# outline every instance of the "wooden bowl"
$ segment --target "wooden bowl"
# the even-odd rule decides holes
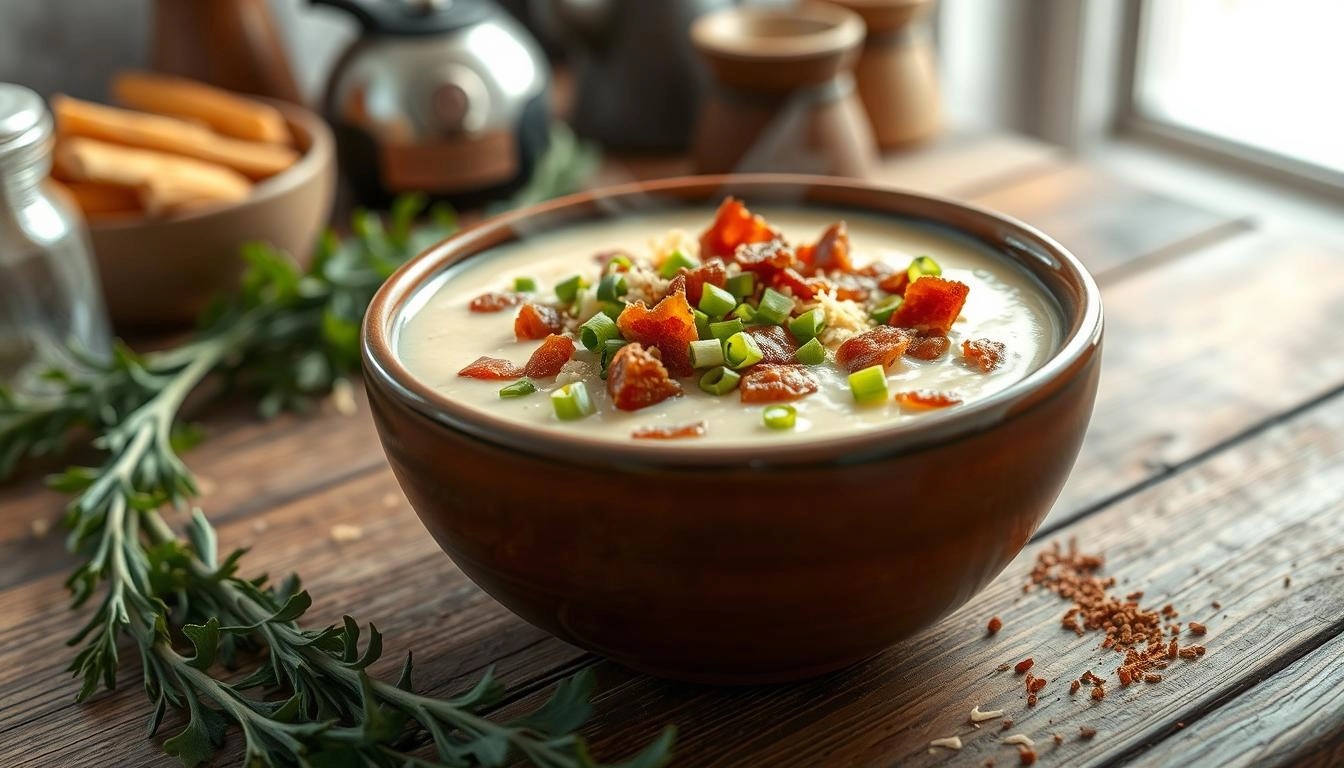
[[[90,221],[90,238],[110,317],[118,331],[190,324],[214,296],[235,289],[244,266],[239,250],[245,242],[268,242],[306,265],[331,209],[335,180],[334,146],[329,128],[317,114],[295,105],[273,101],[285,117],[303,155],[291,168],[256,184],[248,198],[236,203],[166,218],[122,217]]]
[[[955,202],[822,177],[759,175],[682,178],[628,185],[576,195],[490,219],[429,249],[393,275],[376,295],[363,323],[363,355],[371,409],[388,459],[406,495],[430,532],[467,575],[516,614],[570,642],[652,674],[693,681],[748,683],[794,680],[851,665],[928,626],[960,606],[998,574],[1022,548],[1051,506],[1071,469],[1088,422],[1098,382],[1102,318],[1097,286],[1077,260],[1054,241],[1021,223]],[[413,294],[450,265],[524,236],[649,208],[695,205],[709,213],[726,193],[761,206],[780,203],[854,210],[931,224],[986,243],[1031,274],[1058,307],[1063,343],[1042,367],[1006,389],[968,405],[844,437],[744,449],[726,446],[611,444],[571,431],[544,430],[490,418],[441,396],[406,369],[393,350],[393,330]]]

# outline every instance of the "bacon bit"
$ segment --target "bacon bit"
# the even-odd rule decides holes
[[[1179,657],[1185,659],[1196,659],[1199,655],[1195,645],[1179,649]]]
[[[1001,730],[1006,730],[1010,728],[1014,725],[1014,721],[1011,719],[1005,719],[1002,723]]]
[[[556,376],[564,365],[572,358],[576,348],[574,342],[568,337],[550,334],[533,353],[526,364],[524,371],[525,375],[535,378],[547,378]]]
[[[543,305],[527,303],[519,310],[514,323],[514,331],[516,339],[520,341],[542,339],[563,330],[563,323],[559,312],[553,308]]]
[[[1172,638],[1168,647],[1167,654],[1168,658],[1173,659],[1177,658],[1179,651],[1178,641],[1177,638]]]
[[[1034,750],[1023,748],[1019,748],[1019,754],[1020,764],[1026,766],[1033,765],[1037,760],[1038,755]]]
[[[1038,699],[1036,693],[1030,693],[1027,697],[1027,703],[1030,708],[1036,706]]]
[[[1056,745],[1062,745],[1064,741],[1064,737],[1060,734],[1056,733],[1051,737]]]
[[[1012,668],[1009,664],[1005,663],[1000,665],[995,669],[999,672],[1005,672]]]
[[[608,371],[607,388],[615,406],[619,409],[629,411],[637,410],[682,394],[680,385],[669,378],[667,371],[655,350],[646,350],[639,342],[631,342],[620,348],[609,363]]]
[[[787,267],[775,273],[771,279],[771,286],[778,290],[787,288],[789,293],[804,301],[810,301],[820,292],[831,288],[830,284],[824,279],[819,277],[805,278],[793,268]],[[854,294],[846,295],[837,295],[837,298],[852,298]]]
[[[1002,621],[998,616],[994,616],[989,621],[987,627],[989,634],[995,634],[1001,630],[1002,626]]]
[[[1006,349],[1003,343],[987,339],[965,340],[962,345],[962,353],[965,360],[976,367],[983,373],[988,373],[995,369],[1001,363]]]
[[[698,421],[692,423],[674,426],[647,426],[638,428],[632,432],[631,437],[635,439],[656,439],[661,440],[690,438],[704,436],[707,432],[706,422]]]
[[[815,244],[800,246],[797,251],[797,258],[801,262],[804,274],[815,274],[815,272],[837,270],[843,272],[853,271],[846,223],[842,220],[833,224],[825,230]]]
[[[741,402],[748,403],[778,402],[797,400],[818,390],[818,383],[802,366],[789,364],[767,364],[763,363],[754,366],[744,374],[739,385]]]
[[[779,236],[765,221],[762,217],[751,214],[742,202],[732,197],[726,197],[717,210],[713,223],[700,237],[700,256],[705,259],[716,256],[724,258],[731,257],[740,245],[761,242],[773,239]]]
[[[1014,671],[1019,674],[1027,672],[1034,664],[1034,660],[1030,657],[1029,657],[1017,663],[1014,667]]]
[[[897,403],[906,408],[917,410],[929,410],[949,407],[963,402],[956,393],[928,390],[898,392],[894,398]]]
[[[890,317],[888,325],[904,328],[912,328],[922,332],[946,335],[961,312],[970,288],[962,283],[933,276],[924,276],[912,282],[906,289],[903,302]]]
[[[888,366],[903,354],[911,341],[912,333],[905,329],[888,326],[880,326],[846,340],[836,351],[836,362],[851,373],[876,365]]]
[[[908,272],[905,269],[900,271],[891,273],[882,277],[879,282],[879,288],[888,293],[903,296],[909,284]]]
[[[1096,729],[1084,726],[1080,726],[1079,730],[1081,739],[1091,739],[1095,737],[1097,733]]]
[[[1162,675],[1157,673],[1150,673],[1144,673],[1143,679],[1145,683],[1156,683],[1162,681]]]
[[[782,239],[773,239],[763,242],[757,242],[741,246],[733,253],[733,258],[743,271],[753,272],[768,278],[795,265],[796,261],[793,251]]]
[[[686,296],[689,304],[693,307],[698,306],[703,294],[704,285],[709,284],[721,288],[726,286],[727,275],[724,263],[720,258],[712,258],[694,269],[680,268],[678,276],[684,278]],[[670,286],[669,292],[675,292]]]
[[[1161,614],[1166,617],[1173,618],[1179,615],[1172,604],[1168,603],[1161,608]]]
[[[930,747],[942,747],[954,750],[958,750],[962,749],[962,743],[958,735],[950,737],[935,739],[930,742]]]
[[[981,711],[976,704],[970,712],[970,719],[974,724],[1003,716],[1004,710],[995,710]]]
[[[458,376],[481,379],[494,380],[505,380],[521,378],[525,372],[513,363],[507,360],[482,356],[458,372]]]
[[[523,296],[513,293],[487,292],[472,299],[467,306],[470,312],[482,313],[497,312],[517,305],[523,301]]]
[[[1132,681],[1131,675],[1129,669],[1126,667],[1120,667],[1117,671],[1119,681],[1122,687],[1128,686]]]
[[[795,354],[797,350],[797,345],[790,334],[778,325],[750,326],[743,332],[753,337],[760,348],[763,356],[760,362],[767,364],[790,364],[795,362]]]
[[[939,358],[946,353],[950,346],[950,340],[945,336],[922,336],[912,339],[910,345],[905,351],[905,355],[913,358],[932,361]]]
[[[1094,700],[1099,700],[1105,697],[1105,690],[1102,686],[1098,685],[1092,689],[1091,694],[1091,698]]]
[[[1048,682],[1046,678],[1036,677],[1028,684],[1028,691],[1032,693],[1037,693],[1045,687]]]
[[[1202,623],[1191,621],[1188,625],[1188,630],[1191,634],[1199,636],[1206,635],[1207,629]]]
[[[1035,744],[1033,740],[1024,734],[1018,733],[1003,739],[1001,743],[1019,745],[1029,749],[1034,748]]]
[[[1069,694],[1076,694],[1080,688],[1081,684],[1079,680],[1073,680],[1070,685]]]
[[[1142,599],[1145,592],[1141,591],[1130,592],[1127,596],[1126,594],[1126,599],[1132,601],[1136,601]]]
[[[1221,603],[1217,601],[1213,601],[1211,604],[1212,608],[1216,610],[1220,610],[1222,607]]]
[[[659,349],[663,365],[672,376],[679,377],[690,376],[693,372],[689,357],[689,343],[698,339],[693,312],[684,292],[674,292],[668,294],[650,310],[641,302],[628,304],[618,318],[617,323],[623,335],[628,341]]]

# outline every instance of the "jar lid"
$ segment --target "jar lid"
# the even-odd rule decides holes
[[[17,154],[30,154],[26,150],[42,144],[52,135],[52,122],[44,101],[37,93],[28,88],[16,84],[0,83],[0,164],[5,164],[7,160]]]

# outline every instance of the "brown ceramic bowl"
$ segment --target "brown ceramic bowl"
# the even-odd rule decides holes
[[[272,102],[284,114],[303,156],[290,168],[256,184],[249,197],[236,203],[169,217],[118,217],[91,221],[88,228],[110,317],[119,330],[191,323],[214,296],[235,288],[244,266],[240,251],[243,244],[254,241],[267,242],[306,264],[331,208],[335,181],[334,148],[330,130],[322,119],[309,110],[288,103]]]
[[[363,353],[372,412],[393,471],[428,530],[469,577],[519,616],[577,645],[652,674],[694,681],[746,683],[799,679],[850,665],[930,625],[980,591],[1019,552],[1048,511],[1072,467],[1091,413],[1097,385],[1102,322],[1098,288],[1077,260],[1054,241],[1021,223],[955,202],[823,177],[761,175],[692,177],[629,185],[576,195],[490,219],[429,249],[393,275],[376,295],[364,322]],[[1021,381],[981,401],[852,436],[755,450],[675,444],[612,446],[571,431],[544,431],[489,418],[440,396],[406,369],[393,350],[394,329],[412,294],[448,267],[511,240],[648,207],[701,205],[707,216],[726,193],[755,204],[782,203],[854,210],[933,224],[982,241],[1034,276],[1059,309],[1065,340],[1048,363]]]

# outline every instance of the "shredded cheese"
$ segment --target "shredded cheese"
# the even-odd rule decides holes
[[[1015,744],[1024,746],[1030,749],[1034,748],[1034,741],[1024,734],[1019,733],[1002,740],[1002,743],[1007,744]]]
[[[651,238],[648,242],[653,265],[660,265],[674,252],[680,250],[684,255],[694,258],[698,258],[699,252],[699,242],[693,238],[686,232],[680,229],[672,229],[657,237]]]
[[[952,736],[933,740],[929,743],[931,747],[942,747],[954,750],[958,750],[962,749],[962,742],[958,736]]]
[[[851,300],[839,300],[832,291],[821,291],[811,302],[804,302],[799,311],[805,312],[818,307],[822,310],[826,327],[817,338],[828,347],[835,348],[851,337],[869,329],[873,325],[867,313],[862,306]]]
[[[994,710],[980,711],[977,704],[971,711],[970,716],[971,721],[976,723],[1000,717],[1004,714],[1004,710]]]

